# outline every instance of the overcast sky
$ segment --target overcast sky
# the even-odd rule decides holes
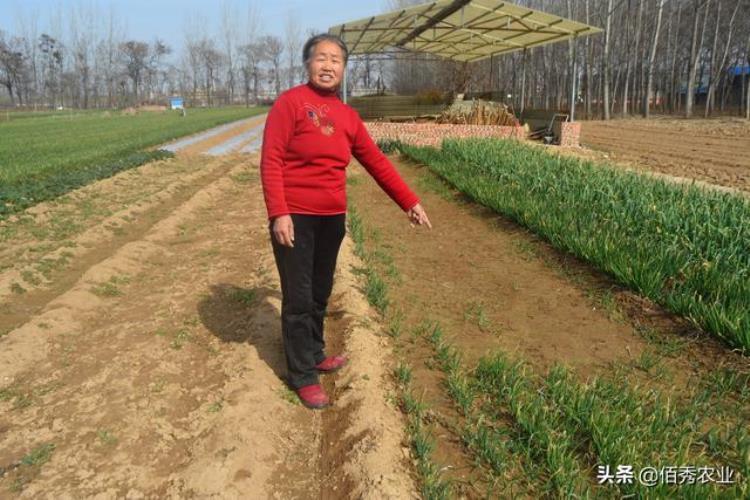
[[[304,35],[309,28],[324,32],[330,26],[384,12],[386,0],[359,1],[353,0],[266,0],[262,1],[214,0],[0,0],[0,29],[12,34],[19,34],[18,19],[38,19],[39,34],[59,23],[60,12],[64,20],[62,25],[63,33],[67,33],[67,14],[75,7],[92,6],[106,19],[111,5],[129,37],[145,41],[153,41],[157,36],[168,43],[174,50],[180,50],[183,44],[186,26],[198,24],[209,35],[218,33],[220,28],[222,4],[229,4],[243,22],[247,15],[248,5],[253,3],[261,18],[261,30],[266,34],[274,34],[283,37],[285,22],[290,13],[295,17]]]

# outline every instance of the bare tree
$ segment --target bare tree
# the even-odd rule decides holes
[[[585,112],[586,118],[591,119],[592,95],[592,80],[593,58],[593,54],[591,41],[591,37],[585,37],[585,63],[584,67],[586,87],[585,94]],[[585,0],[585,23],[590,25],[590,0]]]
[[[114,8],[110,6],[107,18],[107,24],[106,35],[100,46],[100,59],[102,60],[103,76],[104,83],[106,87],[107,101],[107,107],[114,107],[116,100],[116,83],[118,68],[118,48],[124,36],[121,27],[118,22]]]
[[[183,59],[184,60],[183,67],[186,67],[185,71],[189,76],[191,91],[191,101],[194,105],[197,99],[198,90],[200,85],[202,65],[201,64],[201,56],[200,47],[197,41],[188,41],[186,49],[186,54]]]
[[[148,66],[149,46],[147,43],[134,40],[130,40],[121,44],[119,48],[124,61],[126,73],[133,83],[133,90],[134,104],[138,104],[140,93],[140,87],[143,76]]]
[[[23,97],[20,90],[23,72],[25,71],[26,63],[22,52],[17,45],[20,44],[20,40],[16,39],[6,42],[4,33],[0,30],[0,82],[6,89],[13,105],[14,101],[14,90],[16,91],[19,105],[23,104]]]
[[[56,39],[46,34],[42,34],[39,43],[39,47],[42,57],[44,72],[44,83],[45,93],[49,93],[50,104],[53,108],[56,105],[61,86],[60,81],[62,71],[63,55],[63,48],[61,43]]]
[[[682,11],[681,5],[678,5],[676,19],[674,25],[674,40],[672,43],[673,47],[671,52],[671,66],[668,87],[669,109],[670,112],[675,112],[677,108],[677,98],[678,94],[677,89],[677,76],[676,78],[677,57],[679,45],[680,19]],[[672,19],[674,15],[673,13],[670,19],[670,30],[672,26]],[[670,53],[668,49],[667,55],[669,56]]]
[[[93,10],[80,5],[73,8],[70,17],[70,25],[71,43],[75,74],[77,78],[75,101],[79,107],[87,108],[89,104],[89,94],[91,90],[92,68],[95,59],[96,35],[96,22]]]
[[[634,48],[632,52],[632,57],[628,57],[628,62],[626,66],[626,74],[624,82],[622,110],[623,117],[628,115],[628,105],[630,101],[630,89],[629,85],[630,83],[631,69],[633,74],[633,87],[636,87],[635,83],[639,59],[639,47],[641,35],[642,22],[643,14],[644,0],[637,0],[638,6],[638,13],[635,19],[633,44],[634,42]]]
[[[264,56],[272,65],[272,74],[275,92],[277,96],[281,93],[281,81],[280,73],[281,57],[284,50],[284,46],[282,42],[278,37],[271,35],[265,35],[261,40]]]
[[[247,8],[244,31],[244,44],[238,48],[238,55],[240,59],[240,71],[242,76],[244,101],[246,106],[250,106],[250,97],[252,92],[253,102],[257,103],[259,94],[261,74],[261,67],[264,56],[264,50],[262,44],[259,40],[258,32],[258,28],[260,24],[260,16],[255,4],[250,3]]]
[[[709,84],[706,99],[704,116],[707,118],[713,105],[715,91],[721,70],[724,68],[732,39],[735,25],[735,20],[741,3],[737,1],[734,9],[730,17],[729,23],[724,25],[726,32],[726,41],[720,59],[716,57],[717,44],[720,20],[720,6],[717,11],[716,28],[711,57],[709,80]],[[718,2],[719,7],[722,2]]]
[[[261,66],[265,53],[263,45],[259,42],[253,42],[242,46],[239,51],[242,58],[242,63],[241,70],[243,78],[244,96],[246,106],[249,106],[249,97],[252,90],[253,102],[257,103],[258,99],[260,78],[261,76]]]
[[[285,47],[288,59],[288,64],[287,87],[290,88],[296,84],[297,76],[299,72],[302,42],[301,37],[301,30],[298,22],[293,12],[289,11],[287,15],[285,26]]]
[[[603,69],[602,67],[604,83],[603,81],[604,104],[604,120],[610,120],[610,97],[609,93],[610,89],[610,77],[609,54],[611,35],[611,21],[613,0],[607,0],[606,9],[606,15],[605,38],[602,58],[603,62]]]
[[[40,90],[43,86],[42,79],[43,78],[40,66],[39,47],[38,43],[39,39],[39,13],[37,8],[33,8],[27,12],[21,11],[17,11],[17,17],[16,22],[19,27],[19,32],[18,37],[21,42],[21,51],[28,67],[21,82],[22,88],[17,89],[23,97],[25,104],[38,104]]]
[[[202,55],[201,52],[201,41],[207,37],[205,30],[205,24],[198,15],[188,15],[183,23],[184,29],[184,50],[182,60],[183,75],[189,89],[191,105],[197,105],[199,98],[199,89],[204,86]]]
[[[204,71],[204,87],[208,106],[212,105],[212,94],[216,77],[222,63],[222,54],[216,49],[215,44],[212,39],[203,38],[198,45],[198,51]]]
[[[688,72],[688,80],[686,92],[686,103],[685,114],[688,118],[692,116],[695,91],[696,72],[698,65],[698,61],[702,51],[706,22],[708,17],[704,12],[703,19],[702,28],[699,36],[699,21],[701,17],[701,10],[708,11],[711,0],[706,0],[701,5],[701,0],[694,0],[694,21],[690,57]]]
[[[171,53],[171,48],[164,42],[157,38],[152,44],[150,48],[146,69],[146,79],[149,95],[149,99],[153,99],[158,92],[160,85],[160,78],[164,79],[163,61],[164,57]]]
[[[721,22],[721,12],[722,2],[721,0],[717,0],[716,5],[716,13],[714,19],[715,28],[708,66],[709,79],[710,83],[708,84],[712,84],[712,76],[716,63],[717,46],[719,35],[719,29]],[[705,102],[705,107],[704,116],[708,116],[710,105],[710,95],[708,95]]]
[[[661,30],[661,24],[664,0],[658,0],[658,9],[655,29],[648,65],[647,88],[644,101],[643,102],[643,113],[644,117],[648,118],[650,114],[650,103],[652,95],[654,72],[654,63],[656,56],[660,30]]]
[[[238,15],[233,6],[225,1],[222,5],[221,27],[225,61],[226,61],[226,82],[228,93],[228,97],[231,104],[234,100],[234,96],[236,83],[236,70],[235,65],[238,29],[237,23]]]

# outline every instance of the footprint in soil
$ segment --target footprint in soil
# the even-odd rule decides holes
[[[224,342],[230,343],[249,343],[256,348],[259,358],[266,362],[280,380],[285,381],[286,369],[280,330],[280,311],[272,302],[281,303],[281,293],[276,289],[264,286],[244,288],[232,284],[220,283],[211,286],[211,292],[198,303],[198,311],[203,325],[214,335]]]

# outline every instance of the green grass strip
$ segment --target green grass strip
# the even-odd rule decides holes
[[[750,201],[740,196],[668,181],[572,158],[551,155],[540,148],[509,140],[468,139],[443,141],[442,150],[398,144],[398,149],[412,160],[426,165],[457,188],[478,202],[507,216],[544,237],[555,246],[586,260],[624,284],[686,318],[744,352],[750,350]]]

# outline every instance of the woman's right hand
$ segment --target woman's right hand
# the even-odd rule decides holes
[[[290,215],[282,215],[275,218],[273,222],[273,226],[272,230],[277,242],[282,245],[290,247],[294,247],[294,228],[292,219]]]
[[[426,224],[432,230],[432,226],[423,207],[422,207],[421,203],[418,203],[408,211],[408,216],[411,222],[412,228],[416,224],[421,225]]]

